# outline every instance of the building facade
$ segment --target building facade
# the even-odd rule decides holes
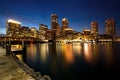
[[[93,36],[97,36],[98,34],[98,23],[96,21],[92,21],[94,22],[91,22],[91,33]]]
[[[63,18],[62,21],[62,28],[63,30],[67,28],[68,28],[68,22],[67,18]]]
[[[9,19],[8,21],[7,19],[6,26],[6,35],[10,37],[14,37],[15,36],[14,33],[19,34],[19,30],[21,27],[21,22],[16,21],[11,19]]]
[[[21,29],[21,37],[31,37],[31,29],[30,31],[29,27],[25,26],[22,26]]]
[[[38,34],[38,38],[41,40],[45,40],[46,32],[47,30],[48,32],[48,26],[43,24],[40,24]]]
[[[83,37],[83,41],[86,41],[84,42],[94,40],[93,35],[91,35],[91,30],[87,29],[83,29],[82,31]]]
[[[105,28],[106,34],[112,37],[113,38],[115,38],[115,20],[113,19],[107,19],[105,22]]]
[[[55,40],[60,37],[60,35],[61,31],[60,26],[58,22],[58,16],[56,14],[52,14],[51,17],[51,29],[53,29],[49,31],[52,31],[53,40]]]
[[[60,29],[60,27],[58,23],[58,16],[56,14],[52,14],[51,17],[51,28],[54,29]]]
[[[33,27],[29,30],[31,30],[31,37],[34,38],[38,38],[38,30],[35,28]]]

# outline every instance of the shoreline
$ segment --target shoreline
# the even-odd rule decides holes
[[[19,65],[18,67],[18,65],[13,58],[12,55],[6,55],[6,49],[5,48],[1,48],[0,46],[0,72],[1,76],[0,74],[0,80],[35,80],[31,77],[33,76],[31,76],[25,72],[22,68],[21,69]]]

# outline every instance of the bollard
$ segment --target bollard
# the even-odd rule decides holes
[[[9,47],[7,43],[6,46],[6,55],[10,55],[10,50],[9,52],[10,47],[10,45]]]
[[[26,47],[24,43],[22,54],[23,58],[23,60],[26,64]]]

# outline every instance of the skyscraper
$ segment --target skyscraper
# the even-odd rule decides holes
[[[52,14],[51,17],[51,24],[52,32],[53,40],[54,40],[58,37],[60,36],[60,25],[58,23],[58,16],[56,14]]]
[[[64,29],[68,28],[68,20],[65,18],[63,18],[62,21],[62,29]]]
[[[46,30],[48,30],[48,26],[43,24],[40,24],[39,29],[40,30],[48,31]]]
[[[52,14],[51,17],[51,25],[52,29],[59,29],[60,28],[58,22],[58,16],[56,14]]]
[[[20,29],[21,27],[21,23],[17,21],[10,19],[8,21],[7,19],[6,28],[6,35],[11,37],[12,36],[13,36],[16,29]]]
[[[36,28],[32,27],[31,30],[31,37],[36,38],[38,37],[38,30]]]
[[[48,30],[48,26],[43,24],[40,24],[38,34],[39,39],[40,39],[44,40],[46,35],[46,33]]]
[[[21,37],[30,37],[31,35],[31,29],[30,31],[29,27],[25,26],[22,26],[21,29]]]
[[[109,35],[114,38],[115,36],[115,20],[113,19],[107,19],[105,22],[105,24],[106,34]]]
[[[92,21],[94,22],[91,22],[91,34],[95,36],[98,34],[98,23],[96,21]]]

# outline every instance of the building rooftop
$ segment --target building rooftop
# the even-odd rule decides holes
[[[22,23],[17,21],[10,19],[6,22],[11,23],[21,24]]]

